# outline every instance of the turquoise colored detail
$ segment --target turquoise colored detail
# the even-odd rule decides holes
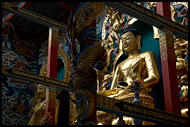
[[[154,36],[153,27],[145,23],[138,20],[139,21],[136,21],[133,25],[133,27],[137,29],[141,35],[142,37],[142,47],[140,51],[141,52],[150,51],[154,53],[156,60],[160,76],[161,78],[162,74],[161,62],[160,53],[160,46],[159,41],[158,39],[154,39],[153,36]]]
[[[118,44],[117,43],[113,43],[114,49],[118,47]]]
[[[58,62],[57,74],[57,78],[58,80],[62,80],[63,82],[65,73],[64,64],[64,63],[62,59],[59,57],[57,58],[59,59],[63,62]]]

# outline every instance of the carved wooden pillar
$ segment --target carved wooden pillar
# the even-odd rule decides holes
[[[173,113],[181,115],[180,114],[180,101],[178,83],[177,79],[176,62],[176,57],[174,49],[174,41],[172,32],[171,32],[166,29],[162,29],[164,30],[160,30],[159,34],[160,38],[160,48],[161,56],[162,70],[163,86],[164,90],[165,106],[166,111],[169,112]]]
[[[57,28],[51,27],[49,29],[48,49],[48,57],[47,64],[48,62],[47,67],[47,77],[52,78],[58,79],[57,78],[57,64],[58,48],[58,36],[59,32]],[[55,117],[56,101],[56,88],[50,85],[50,87],[47,87],[46,90],[46,101],[47,99],[46,106],[45,115],[47,116],[49,112],[51,113],[52,121],[50,124],[51,125],[55,125]]]
[[[174,47],[174,40],[172,30],[170,30],[165,27],[164,29],[160,30],[159,34],[160,38],[160,48],[161,56],[162,68],[163,86],[164,90],[165,106],[166,111],[169,112],[177,114],[181,115],[180,114],[180,103],[179,92],[176,69],[176,57]],[[170,2],[158,2],[157,5],[157,13],[170,19],[171,19]]]

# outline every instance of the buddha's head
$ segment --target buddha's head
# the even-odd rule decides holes
[[[120,44],[122,44],[122,47],[125,52],[129,53],[135,50],[140,50],[141,48],[141,36],[139,32],[135,29],[132,27],[127,27],[120,35]]]
[[[41,99],[45,99],[46,93],[46,87],[44,85],[40,84],[38,84],[37,87],[37,96]]]

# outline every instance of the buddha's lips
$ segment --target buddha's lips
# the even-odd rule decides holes
[[[128,46],[129,45],[124,45],[124,48],[127,48]]]

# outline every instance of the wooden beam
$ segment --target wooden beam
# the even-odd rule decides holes
[[[142,21],[158,28],[161,29],[165,26],[169,27],[172,30],[173,34],[177,36],[186,40],[188,40],[188,29],[187,27],[168,19],[168,18],[165,17],[151,11],[135,3],[131,2],[105,2],[105,5],[109,6],[121,12],[122,13],[124,13],[136,18]]]
[[[97,110],[98,110],[114,114],[126,116],[149,121],[150,122],[154,122],[165,125],[185,125],[189,124],[188,118],[178,115],[166,112],[161,110],[144,107],[145,106],[135,104],[120,100],[100,95],[97,95]]]
[[[49,78],[45,76],[41,76],[37,74],[31,73],[16,69],[11,68],[8,66],[2,65],[2,76],[9,76],[17,79],[24,80],[37,83],[45,85],[45,86],[50,87],[50,84],[54,85],[54,87],[61,89],[63,89],[65,91],[71,91],[71,87],[70,87],[68,82],[63,82],[65,81],[58,80],[54,78]]]
[[[38,23],[48,27],[54,26],[58,28],[59,30],[59,31],[63,32],[67,32],[66,31],[68,27],[68,25],[62,23],[50,18],[44,16],[37,13],[35,13],[26,9],[12,6],[10,3],[6,2],[1,2],[3,3],[2,5],[2,9],[3,9],[18,16],[20,16],[24,18]]]
[[[9,13],[5,15],[2,20],[4,21],[2,22],[5,22],[14,16],[14,14],[10,13]],[[26,5],[26,2],[21,2],[16,6],[20,8],[21,8]]]

